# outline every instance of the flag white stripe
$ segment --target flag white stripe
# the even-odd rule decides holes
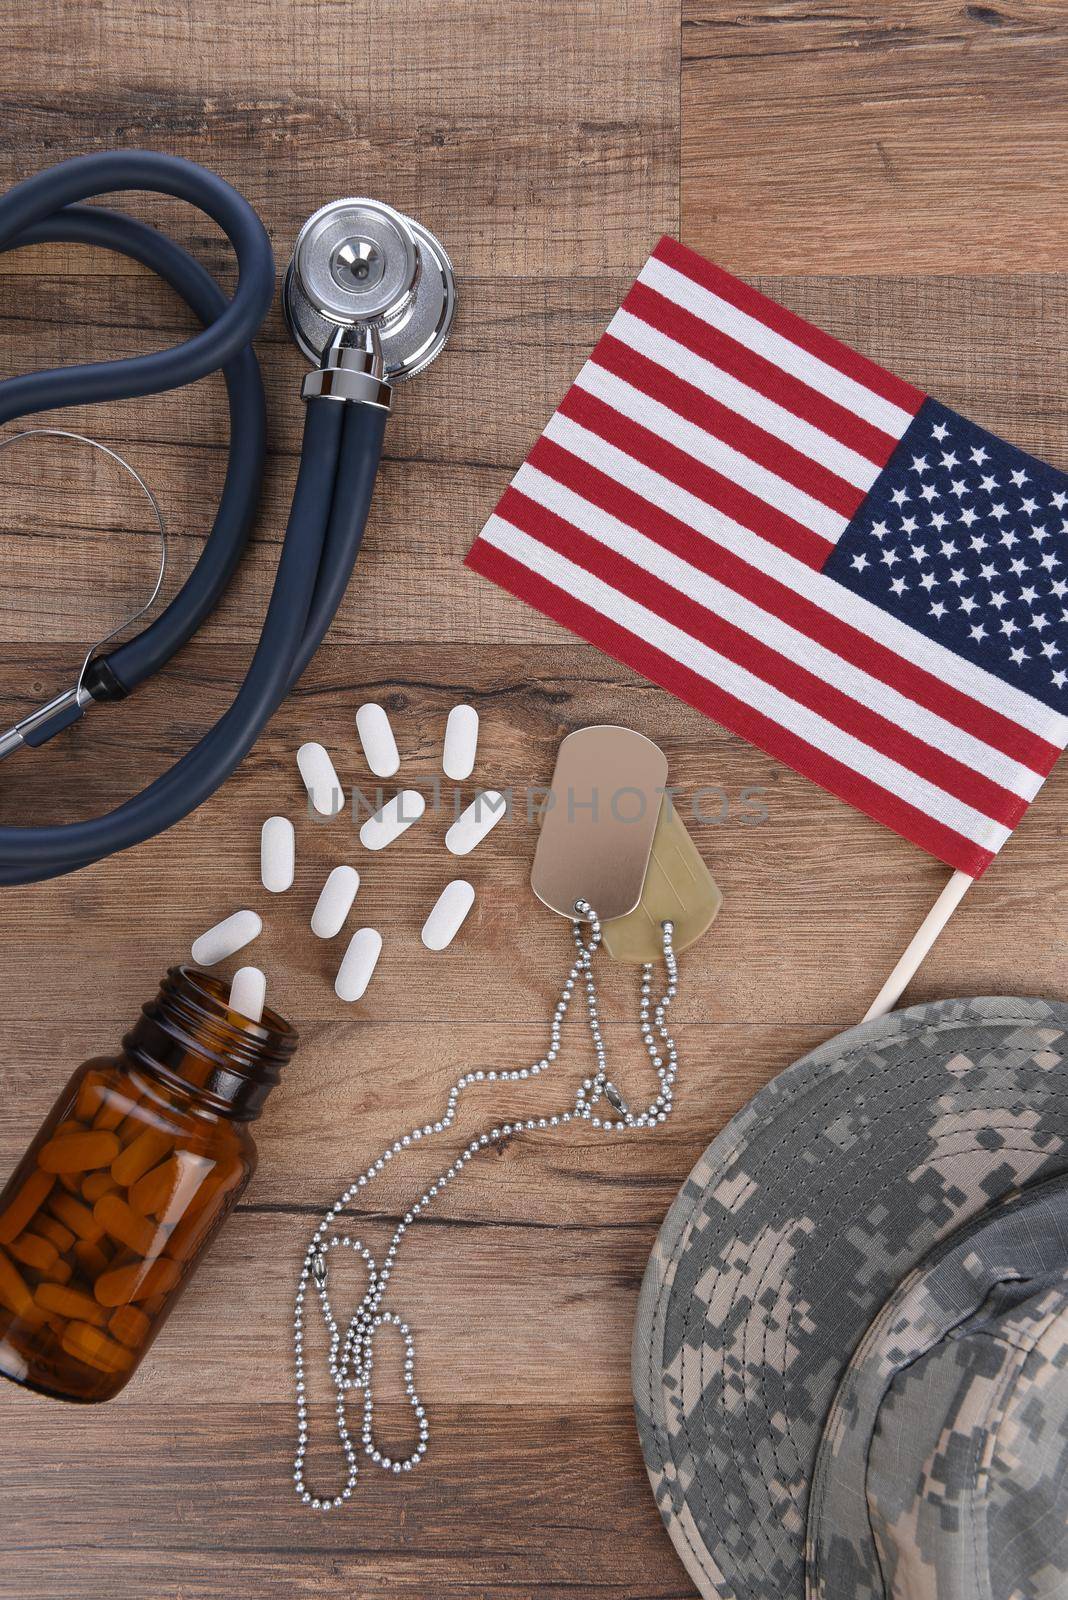
[[[641,271],[638,280],[768,360],[898,440],[913,420],[910,412],[879,395],[734,306],[658,258],[652,256]]]
[[[982,706],[997,712],[1054,746],[1068,744],[1068,719],[982,668],[959,657],[934,640],[922,635],[889,613],[808,566],[562,414],[556,412],[545,429],[546,436],[577,457],[796,592]]]
[[[708,609],[867,708],[1029,802],[1044,781],[1031,770],[915,702],[880,679],[874,677],[716,579],[708,575],[526,462],[514,478],[514,487],[536,503]]]
[[[621,308],[612,320],[607,332],[634,350],[816,462],[852,486],[866,492],[870,490],[883,468],[793,412],[767,397],[655,327]]]
[[[1009,830],[852,736],[672,624],[516,528],[494,512],[481,534],[491,545],[560,589],[726,692],[743,701],[787,731],[983,849],[996,852],[1009,836]]]
[[[849,525],[849,519],[670,409],[592,361],[587,361],[575,380],[575,386],[597,397],[618,413],[638,423],[834,545]]]

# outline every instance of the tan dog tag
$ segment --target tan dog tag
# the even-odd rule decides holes
[[[658,961],[662,953],[662,923],[673,922],[675,951],[680,952],[704,933],[715,918],[722,904],[722,894],[688,833],[675,806],[665,800],[661,805],[640,902],[631,912],[602,923],[602,939],[608,954],[617,961],[641,964]]]

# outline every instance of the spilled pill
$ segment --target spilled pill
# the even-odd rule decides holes
[[[191,953],[193,961],[203,966],[211,966],[229,957],[259,936],[262,931],[262,921],[258,914],[246,909],[236,912],[200,935],[192,944]]]
[[[352,1002],[359,1000],[365,993],[374,971],[382,949],[382,937],[375,929],[362,928],[353,935],[336,977],[335,992],[343,1001]]]
[[[239,969],[235,974],[231,985],[228,1008],[239,1016],[256,1023],[261,1022],[266,996],[266,979],[262,971],[251,965]],[[138,1172],[135,1177],[142,1175]]]
[[[474,707],[466,704],[459,704],[450,711],[446,726],[442,763],[446,776],[460,782],[470,776],[475,764],[479,725],[479,717]]]
[[[316,742],[309,742],[302,745],[297,752],[297,765],[314,809],[320,814],[329,817],[338,814],[343,807],[344,799],[340,783],[332,759],[323,745]]]
[[[332,939],[341,929],[354,901],[359,885],[359,874],[352,866],[342,865],[333,869],[327,878],[319,897],[311,919],[311,927],[314,934],[321,939]]]
[[[489,790],[480,792],[449,829],[445,837],[445,843],[448,850],[455,855],[467,855],[484,839],[507,812],[507,802],[505,796],[496,791]]]
[[[359,708],[356,714],[356,726],[368,766],[373,774],[380,777],[390,777],[399,770],[400,760],[396,742],[388,716],[384,708],[376,703],[366,703]]]
[[[294,881],[295,859],[295,832],[293,824],[289,819],[281,816],[272,816],[264,822],[261,831],[261,880],[265,889],[272,893],[280,893],[290,889]]]
[[[407,830],[425,812],[425,799],[415,790],[402,790],[382,806],[379,810],[366,820],[360,830],[360,841],[368,850],[379,850],[385,848]]]
[[[474,904],[475,894],[473,886],[464,879],[455,879],[445,887],[423,925],[421,936],[423,946],[433,951],[442,951],[450,945]]]

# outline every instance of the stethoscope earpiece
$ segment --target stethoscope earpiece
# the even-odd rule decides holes
[[[367,198],[350,198],[328,203],[312,215],[300,230],[285,279],[283,302],[289,330],[305,356],[318,366],[342,329],[372,330],[382,358],[382,376],[391,383],[401,382],[426,369],[448,340],[456,304],[456,286],[452,265],[442,245],[426,228],[387,205]]]

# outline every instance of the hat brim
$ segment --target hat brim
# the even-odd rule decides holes
[[[711,1600],[803,1600],[805,1528],[810,1482],[825,1420],[852,1352],[896,1286],[938,1241],[1023,1184],[1068,1170],[1068,1074],[1065,1063],[1068,1005],[1034,999],[988,998],[925,1004],[850,1030],[812,1052],[771,1082],[727,1125],[698,1162],[665,1219],[642,1284],[633,1349],[633,1382],[641,1444],[662,1518],[696,1586]]]
[[[1068,1532],[1062,1512],[1068,1497],[1068,1372],[1068,1175],[1030,1184],[975,1217],[938,1245],[901,1283],[879,1311],[855,1350],[824,1424],[806,1517],[806,1586],[812,1600],[883,1600],[887,1594],[930,1596],[930,1600],[972,1600],[973,1596],[1047,1597],[1066,1592]]]

